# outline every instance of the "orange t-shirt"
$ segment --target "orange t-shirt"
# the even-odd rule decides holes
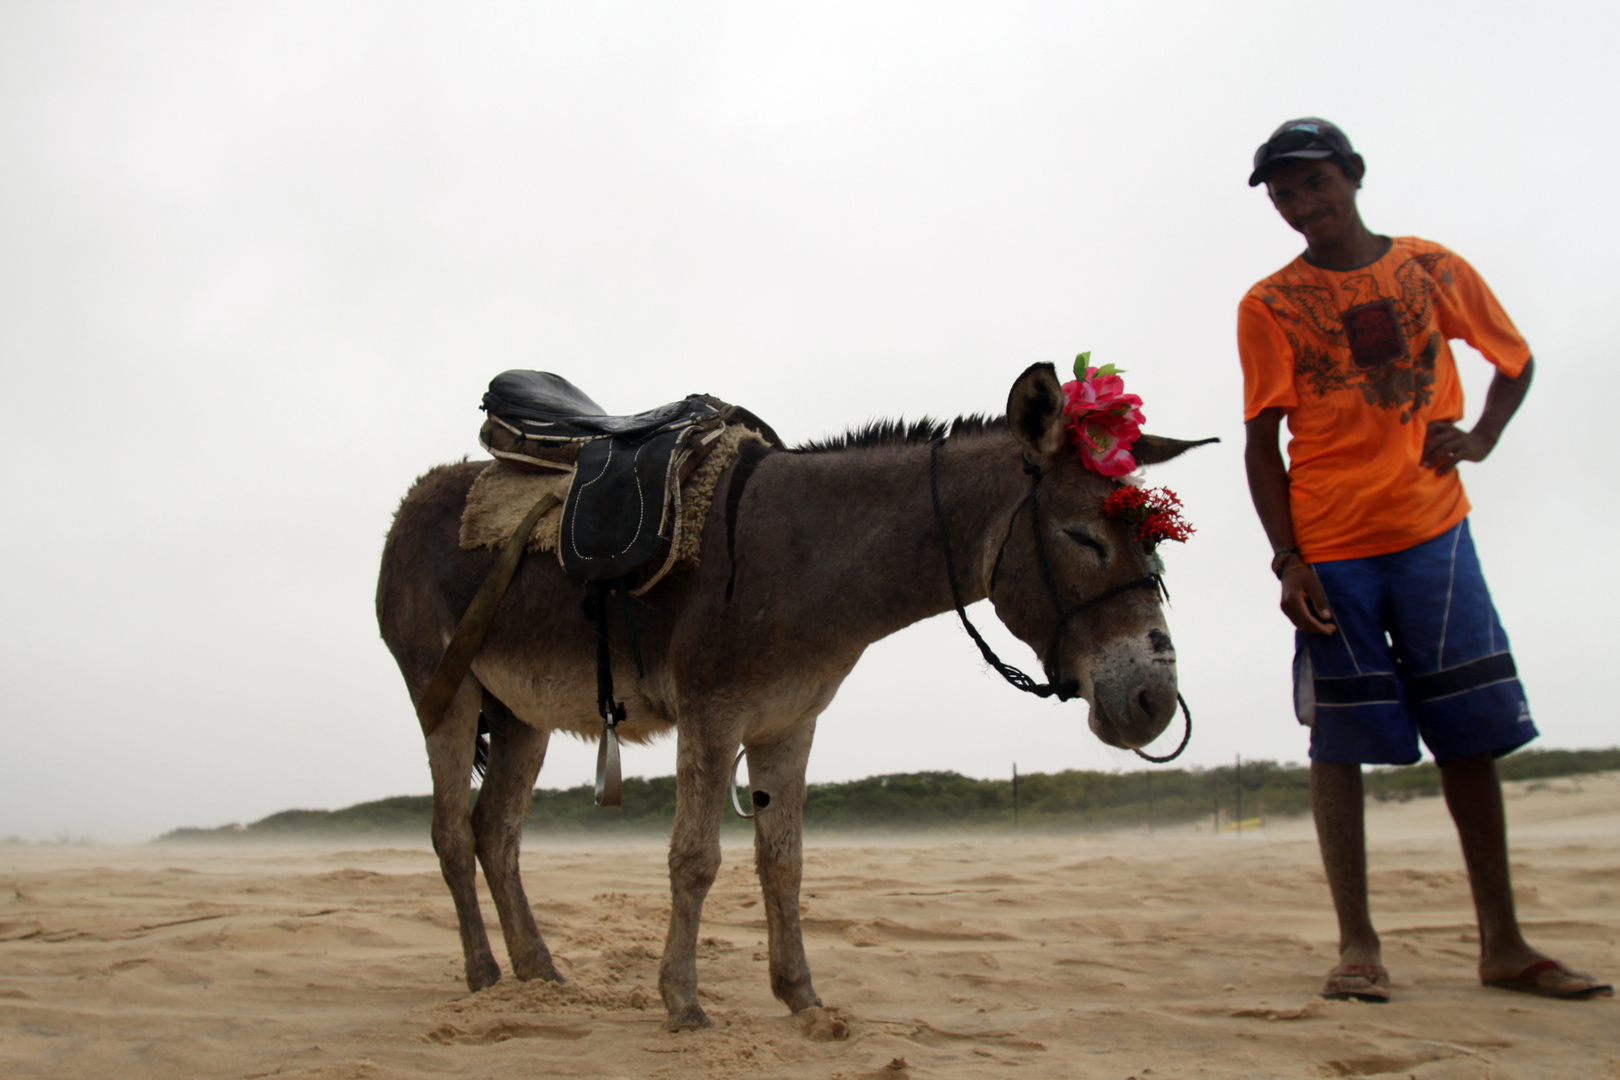
[[[1443,533],[1465,517],[1470,507],[1455,469],[1443,476],[1419,465],[1428,422],[1463,418],[1463,394],[1448,339],[1462,338],[1510,378],[1519,376],[1531,352],[1481,277],[1463,259],[1442,246],[1416,238],[1400,236],[1380,260],[1352,271],[1315,268],[1302,257],[1252,287],[1239,306],[1238,341],[1244,377],[1245,421],[1274,406],[1288,411],[1291,509],[1297,545],[1308,562],[1373,556],[1403,550]]]

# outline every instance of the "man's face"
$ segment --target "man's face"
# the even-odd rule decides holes
[[[1330,245],[1335,239],[1347,235],[1358,220],[1355,204],[1357,183],[1346,176],[1339,165],[1329,160],[1292,162],[1278,166],[1265,181],[1271,201],[1285,221],[1304,236],[1311,247]]]

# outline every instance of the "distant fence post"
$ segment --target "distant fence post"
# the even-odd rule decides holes
[[[1219,828],[1219,793],[1218,770],[1211,769],[1212,783],[1212,813],[1213,821],[1212,828],[1214,835],[1218,838]]]
[[[1149,837],[1153,836],[1154,832],[1154,807],[1153,774],[1150,770],[1146,772],[1147,782],[1148,824]]]
[[[1019,831],[1020,823],[1019,796],[1019,778],[1016,763],[1014,763],[1012,769],[1012,786],[1015,832]]]
[[[1235,814],[1237,838],[1241,841],[1243,828],[1241,769],[1241,755],[1237,755],[1235,769],[1235,785],[1236,789],[1235,800]]]

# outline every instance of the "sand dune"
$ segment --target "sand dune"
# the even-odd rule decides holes
[[[1333,957],[1334,926],[1308,822],[1288,821],[1240,838],[1193,831],[1101,836],[813,843],[807,855],[804,926],[824,1010],[791,1018],[768,993],[763,924],[746,848],[732,848],[708,905],[699,970],[713,1031],[663,1034],[655,978],[667,908],[662,846],[649,843],[591,849],[530,841],[524,872],[543,929],[571,983],[562,986],[506,982],[475,996],[463,988],[453,910],[428,850],[0,847],[0,1077],[282,1077],[328,1080],[537,1076],[612,1078],[780,1077],[854,1080],[998,1076],[1113,1078],[1381,1076],[1455,1078],[1620,1077],[1620,1002],[1557,1003],[1480,988],[1473,977],[1476,938],[1461,861],[1439,799],[1371,808],[1375,902],[1397,999],[1388,1007],[1324,1002],[1313,995]],[[1620,978],[1620,774],[1509,786],[1517,887],[1531,939],[1582,968]]]

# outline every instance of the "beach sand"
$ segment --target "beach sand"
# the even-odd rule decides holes
[[[854,1080],[1002,1076],[1170,1080],[1181,1077],[1620,1078],[1620,1001],[1557,1002],[1480,987],[1474,974],[1477,940],[1464,871],[1441,800],[1370,806],[1373,896],[1396,998],[1389,1006],[1323,1002],[1314,995],[1334,958],[1335,928],[1308,820],[1277,821],[1242,837],[1190,828],[1106,835],[810,841],[805,865],[805,938],[824,1009],[793,1018],[768,992],[762,917],[747,847],[732,847],[707,905],[699,974],[714,1030],[664,1034],[656,981],[667,908],[664,849],[654,842],[593,847],[531,839],[523,857],[531,901],[569,985],[503,983],[475,996],[465,991],[453,909],[431,852],[425,849],[0,846],[0,1077],[233,1078],[779,1077]],[[1620,774],[1508,785],[1519,910],[1532,942],[1585,970],[1620,979]]]

